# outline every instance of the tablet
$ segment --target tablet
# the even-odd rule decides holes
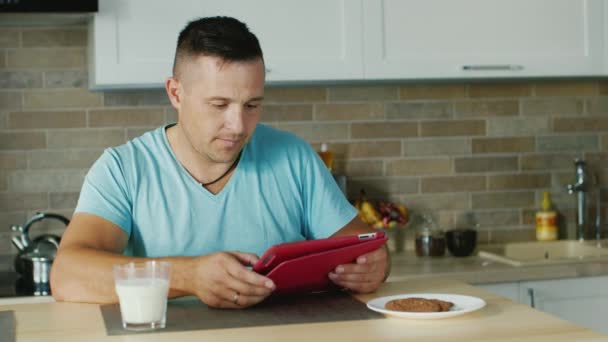
[[[333,237],[322,239],[293,242],[274,245],[268,249],[254,266],[253,270],[270,278],[276,285],[275,293],[280,294],[321,291],[329,289],[332,284],[327,275],[341,264],[353,263],[358,256],[375,250],[384,244],[387,239],[383,231],[356,235]]]

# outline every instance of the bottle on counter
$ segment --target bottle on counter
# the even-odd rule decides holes
[[[543,194],[543,199],[541,203],[541,209],[536,214],[536,236],[537,240],[542,241],[548,241],[557,240],[558,236],[557,221],[557,214],[552,205],[551,197],[549,192],[545,191]]]
[[[334,157],[334,153],[333,152],[328,150],[328,146],[326,143],[322,143],[320,149],[318,153],[324,163],[331,172],[333,168]]]
[[[416,229],[415,245],[416,255],[420,257],[425,257],[429,256],[434,257],[439,257],[445,254],[446,245],[445,234],[435,223],[431,217],[427,215],[421,217],[422,221]]]

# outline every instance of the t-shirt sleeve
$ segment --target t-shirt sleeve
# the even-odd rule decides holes
[[[80,212],[93,214],[101,217],[119,226],[130,236],[132,224],[132,218],[131,214],[132,204],[127,187],[124,171],[120,160],[117,154],[111,149],[106,149],[102,155],[94,164],[86,175],[75,212]]]
[[[357,214],[356,209],[352,206],[338,186],[331,173],[314,150],[310,146],[307,150],[307,164],[304,174],[304,183],[303,190],[304,194],[307,225],[307,239],[314,239],[325,238],[330,236],[350,222]]]

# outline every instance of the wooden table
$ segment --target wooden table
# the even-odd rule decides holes
[[[262,341],[307,341],[430,341],[608,341],[608,336],[597,333],[487,292],[459,281],[440,279],[422,279],[384,284],[377,293],[357,296],[359,300],[366,301],[376,297],[403,293],[422,292],[464,294],[483,298],[487,303],[486,308],[461,316],[438,320],[411,320],[391,318],[360,321],[301,324],[245,328],[175,332],[136,335],[106,336],[102,316],[98,305],[90,304],[56,303],[1,305],[0,310],[14,310],[17,323],[17,341],[83,341],[87,342],[104,341]]]

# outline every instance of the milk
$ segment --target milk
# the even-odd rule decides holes
[[[168,280],[155,278],[139,278],[135,279],[125,279],[116,282],[116,291],[118,295],[120,303],[120,309],[123,322],[127,323],[138,324],[156,322],[160,322],[164,323],[169,285]]]

